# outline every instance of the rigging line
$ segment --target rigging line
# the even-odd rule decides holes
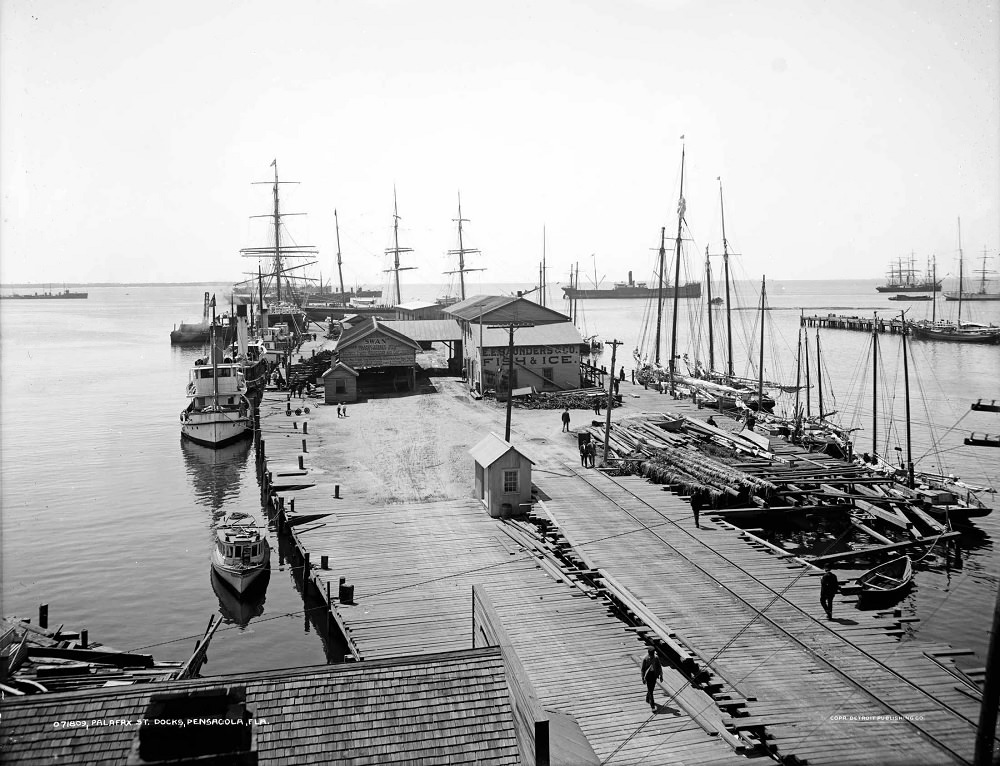
[[[942,450],[936,450],[936,445],[951,433],[969,414],[972,410],[968,410],[960,416],[956,422],[946,430],[939,441],[935,443],[932,442],[932,447],[915,460],[915,463],[933,453],[941,454],[949,452],[962,447],[955,447]]]
[[[834,632],[830,627],[814,620],[817,625],[835,635],[851,648],[874,664],[930,699],[959,718],[975,726],[977,722],[972,722],[959,712],[953,709],[945,702],[939,699],[843,636]],[[753,621],[760,617],[764,617],[777,629],[787,635],[813,656],[825,663],[836,672],[840,673],[846,680],[872,696],[877,703],[898,714],[889,703],[879,698],[837,666],[833,661],[814,653],[810,647],[793,633],[777,624],[774,620],[766,616],[764,610],[757,610],[749,601],[730,590],[733,596],[744,603],[751,609],[758,612]],[[623,490],[644,506],[663,518],[693,539],[700,542],[691,532],[683,529],[673,519],[668,519],[664,514],[630,490],[616,483],[616,487]],[[778,592],[749,572],[714,549],[708,548],[708,550],[737,568],[748,578],[772,593]],[[688,561],[710,579],[722,585],[720,580],[706,569],[681,553],[656,532],[651,532],[655,537]],[[619,504],[605,492],[596,486],[588,478],[582,477],[590,486],[603,495],[637,523],[644,523]],[[800,607],[787,599],[781,599],[789,607],[811,618],[810,614]],[[927,737],[934,738],[907,719],[919,733]],[[948,749],[946,745],[939,742],[942,748]]]

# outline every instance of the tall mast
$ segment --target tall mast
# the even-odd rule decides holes
[[[541,305],[545,307],[547,300],[547,288],[546,279],[547,275],[546,252],[546,229],[543,223],[543,250],[542,267],[541,290]]]
[[[811,388],[808,338],[804,348],[805,354],[804,358],[805,366],[805,387],[806,391],[805,404],[805,413],[807,418],[811,417]],[[820,415],[822,415],[822,410],[820,410]]]
[[[579,316],[578,304],[579,298],[577,293],[577,297],[574,299],[573,308],[573,317],[574,323],[578,322]],[[574,284],[577,291],[579,290],[579,264],[577,261],[576,266],[576,272]]]
[[[960,216],[958,219],[958,241],[959,263],[958,317],[957,325],[959,330],[961,328],[961,319],[963,292],[963,256],[961,244],[961,239]]]
[[[937,291],[936,268],[936,256],[932,258],[932,302],[932,324],[936,324],[936,303]]]
[[[823,388],[820,339],[819,329],[817,327],[816,336],[816,359],[817,379],[818,401],[818,417],[821,422],[824,417],[823,394]],[[808,347],[808,338],[807,345]]]
[[[762,412],[763,394],[763,373],[764,351],[764,325],[766,298],[766,277],[762,277],[761,307],[760,326],[760,340],[759,359],[758,382],[758,401],[757,399],[758,412]]]
[[[675,259],[674,296],[671,341],[671,351],[669,365],[671,388],[671,393],[675,394],[675,375],[677,330],[679,301],[680,267],[681,259],[682,229],[686,208],[683,185],[684,175],[685,149],[682,144],[682,158],[678,207],[678,218],[677,233],[675,241]]]
[[[654,363],[659,365],[661,358],[660,354],[661,342],[661,335],[664,289],[665,253],[665,227],[661,227],[661,240],[659,250],[658,282],[657,305],[657,317],[655,339]]]
[[[396,190],[394,185],[394,208],[393,219],[394,247],[386,249],[386,253],[394,255],[394,264],[391,270],[394,274],[395,288],[395,298],[397,306],[401,301],[401,295],[399,273],[400,270],[409,270],[416,267],[404,267],[400,266],[399,254],[405,252],[412,252],[412,248],[400,248],[398,238],[398,224],[399,220]]]
[[[337,261],[339,281],[339,286],[342,299],[343,298],[345,291],[342,272],[342,265],[341,248],[339,236],[339,222],[337,212],[335,208],[335,222],[337,245]]]
[[[796,359],[796,380],[794,412],[795,433],[798,433],[801,422],[801,408],[800,401],[803,343],[803,335],[808,346],[808,337],[806,328],[800,326],[798,337],[798,341]]]
[[[907,476],[907,487],[912,489],[914,486],[914,470],[912,452],[910,394],[909,383],[908,360],[906,334],[904,331],[901,335],[901,344],[903,360],[905,402],[906,430],[906,438],[907,460],[906,466]],[[905,310],[901,314],[901,319],[905,328]]]
[[[282,276],[288,271],[314,264],[310,263],[285,268],[282,260],[287,257],[305,257],[317,254],[315,246],[305,245],[283,245],[281,236],[282,218],[292,215],[302,215],[302,213],[282,213],[280,208],[279,193],[279,185],[299,182],[279,181],[276,159],[270,164],[274,169],[274,181],[260,182],[252,182],[256,184],[272,184],[273,208],[272,213],[252,216],[252,218],[271,218],[274,231],[274,247],[254,247],[241,249],[241,254],[245,257],[263,258],[268,257],[273,258],[273,276],[275,281],[276,295],[276,301],[281,302],[281,286]]]
[[[872,357],[873,384],[872,391],[872,401],[873,405],[872,422],[872,452],[873,460],[877,455],[878,450],[877,433],[877,409],[878,393],[877,389],[878,363],[878,344],[877,321],[877,313],[875,316],[876,320],[873,324],[872,335],[873,350]]]
[[[712,280],[712,274],[708,246],[706,246],[706,256],[705,265],[707,292],[708,320],[709,360],[709,372],[714,371],[715,367],[714,362],[714,338],[712,308],[712,292],[711,288]]]
[[[460,296],[461,300],[465,300],[466,296],[464,277],[465,273],[471,271],[478,271],[483,269],[470,269],[466,268],[464,258],[466,254],[479,253],[479,249],[468,249],[464,248],[463,234],[463,222],[467,222],[470,220],[462,218],[460,191],[458,194],[458,218],[452,220],[458,223],[458,231],[459,249],[448,251],[449,255],[458,255],[459,263],[459,267],[457,270],[460,280]]]
[[[725,230],[724,205],[721,177],[719,177],[721,219],[722,223],[723,255],[726,298],[727,346],[727,373],[730,379],[734,376],[732,336],[730,290],[729,256],[728,245]]]

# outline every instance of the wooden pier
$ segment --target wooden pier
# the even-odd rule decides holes
[[[879,333],[896,334],[908,333],[905,323],[896,317],[891,319],[874,316],[869,317],[859,316],[848,316],[832,314],[822,315],[801,316],[799,326],[860,331],[870,333],[874,331]]]

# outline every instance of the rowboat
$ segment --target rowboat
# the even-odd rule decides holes
[[[911,585],[913,578],[912,563],[909,556],[902,556],[888,561],[865,572],[856,579],[856,583],[860,588],[859,599],[887,598],[898,595]]]

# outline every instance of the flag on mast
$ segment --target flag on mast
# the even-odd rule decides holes
[[[270,165],[271,167],[276,166],[276,158],[275,158]]]

